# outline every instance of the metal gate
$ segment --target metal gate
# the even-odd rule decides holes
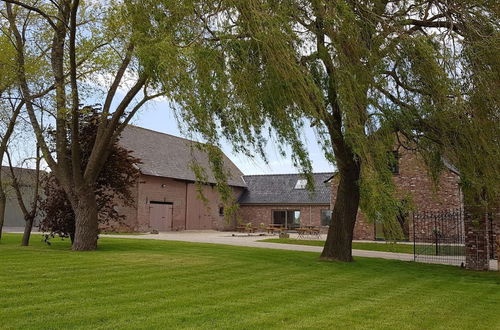
[[[438,263],[464,266],[465,262],[465,233],[463,212],[460,208],[455,210],[432,212],[415,212],[413,215],[412,233],[414,246],[414,261],[423,262]]]

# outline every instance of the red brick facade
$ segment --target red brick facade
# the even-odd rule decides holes
[[[329,210],[330,208],[329,204],[319,205],[271,205],[267,204],[265,205],[240,205],[239,213],[241,220],[241,222],[245,224],[250,223],[255,227],[260,228],[262,223],[266,226],[272,223],[272,215],[273,211],[280,211],[284,210],[295,211],[300,211],[300,224],[306,226],[321,226],[321,210]]]
[[[394,182],[396,186],[398,195],[401,199],[406,198],[410,199],[416,211],[441,211],[462,208],[462,198],[459,186],[459,178],[457,174],[447,169],[442,173],[438,188],[434,186],[431,177],[427,174],[425,165],[416,153],[400,150],[399,173],[394,174]],[[329,207],[328,205],[291,205],[287,204],[277,205],[240,205],[240,213],[243,223],[251,223],[257,227],[262,223],[266,225],[272,223],[272,210],[301,210],[301,224],[319,226],[321,219],[320,211]],[[354,239],[359,240],[374,240],[376,235],[375,225],[367,220],[362,212],[358,212],[357,220],[354,231]],[[331,182],[331,208],[335,201],[337,189],[335,178]],[[412,235],[410,225],[410,235]]]
[[[162,203],[169,203],[172,207],[172,221],[170,230],[204,230],[208,229],[221,230],[234,229],[235,223],[228,224],[219,213],[219,208],[221,204],[218,194],[212,186],[203,186],[203,193],[207,200],[207,204],[198,198],[195,183],[156,176],[142,175],[134,189],[134,201],[132,207],[119,207],[118,211],[125,216],[125,220],[119,224],[115,223],[102,229],[120,231],[145,232],[150,230],[150,214],[151,202]],[[432,211],[447,210],[462,207],[461,195],[458,183],[458,175],[447,169],[441,176],[439,188],[435,189],[432,180],[426,172],[424,164],[415,153],[402,152],[399,161],[399,173],[394,175],[394,181],[396,185],[398,194],[402,199],[409,196],[416,210],[421,211]],[[250,204],[240,205],[239,218],[242,223],[251,223],[256,227],[269,224],[273,221],[272,215],[274,210],[300,210],[301,225],[321,226],[321,210],[329,210],[335,201],[336,189],[336,182],[332,179],[331,200],[331,205],[325,204]],[[376,233],[374,224],[367,221],[364,215],[359,211],[353,237],[358,240],[374,240]],[[241,194],[244,188],[233,188],[236,198]]]
[[[400,150],[399,167],[399,172],[393,176],[395,186],[397,190],[397,194],[401,199],[409,197],[413,205],[415,211],[419,212],[426,211],[444,211],[463,207],[458,175],[449,169],[444,170],[440,178],[438,187],[435,187],[433,182],[426,169],[426,166],[416,153]],[[354,233],[354,239],[359,240],[374,240],[376,233],[374,224],[369,222],[360,210],[358,215]],[[332,180],[332,208],[335,201],[337,188],[335,180]],[[412,227],[410,224],[410,238],[412,235]]]
[[[125,215],[125,220],[121,223],[113,223],[100,229],[122,232],[146,232],[151,230],[150,225],[150,208],[151,202],[172,203],[172,224],[170,230],[174,231],[183,230],[222,230],[233,228],[235,224],[228,224],[223,216],[219,215],[219,209],[221,202],[218,193],[213,186],[203,186],[203,195],[207,200],[207,204],[197,196],[196,185],[192,182],[154,176],[142,175],[134,188],[134,202],[132,207],[118,207],[118,213]],[[236,198],[241,192],[243,188],[233,188]]]

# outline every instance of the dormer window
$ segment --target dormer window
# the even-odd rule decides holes
[[[296,184],[294,189],[305,189],[307,184],[307,180],[305,179],[299,179]]]

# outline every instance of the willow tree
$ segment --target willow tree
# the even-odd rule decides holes
[[[419,147],[428,163],[434,177],[438,177],[440,171],[443,167],[443,159],[455,166],[460,174],[466,220],[465,231],[476,233],[476,241],[482,239],[488,240],[487,233],[490,227],[489,220],[500,222],[500,93],[500,26],[499,7],[496,2],[483,2],[481,9],[482,15],[456,15],[454,30],[460,37],[460,44],[449,53],[454,62],[450,69],[450,75],[455,77],[461,94],[449,96],[447,102],[442,102],[441,110],[429,114],[413,112],[406,116],[398,116],[405,136]],[[466,267],[475,269],[479,264],[480,254],[467,253]],[[471,248],[478,242],[467,241],[466,250]],[[500,245],[498,240],[496,249],[500,254]],[[455,15],[451,12],[446,15]]]
[[[454,33],[459,36],[459,43],[449,51],[450,65],[449,75],[454,77],[460,93],[443,96],[440,109],[431,113],[413,111],[403,115],[399,114],[398,119],[402,133],[419,147],[428,163],[431,170],[436,178],[443,166],[443,160],[448,161],[459,170],[465,206],[479,209],[483,212],[493,212],[498,214],[500,199],[500,35],[500,15],[498,3],[486,2],[477,10],[483,15],[458,15],[452,12],[446,14],[455,17]],[[462,6],[472,6],[476,3],[462,3]],[[444,41],[450,42],[455,41],[445,36]]]
[[[360,205],[371,219],[380,218],[394,222],[398,208],[388,164],[388,155],[398,142],[402,131],[413,133],[415,121],[406,118],[428,118],[446,108],[462,95],[460,76],[456,75],[456,66],[469,65],[457,51],[463,38],[460,32],[463,24],[490,17],[495,8],[491,2],[443,1],[392,1],[384,0],[362,1],[285,0],[179,1],[146,0],[140,3],[132,17],[144,46],[139,44],[141,57],[156,74],[155,79],[169,90],[169,95],[176,103],[179,114],[192,130],[199,132],[211,143],[217,144],[222,137],[231,141],[236,151],[252,155],[256,150],[265,158],[263,147],[269,137],[275,138],[283,151],[289,148],[295,165],[310,179],[311,165],[300,133],[306,121],[315,128],[326,156],[337,169],[339,182],[329,232],[322,255],[322,259],[351,261],[353,230]],[[168,33],[167,28],[176,30],[176,34]]]
[[[122,1],[81,1],[77,0],[33,1],[1,0],[0,11],[2,18],[2,40],[7,39],[14,49],[15,69],[15,99],[21,100],[26,111],[44,158],[68,197],[75,214],[75,239],[72,246],[73,250],[92,250],[96,248],[98,227],[96,194],[93,187],[110,153],[110,148],[128,122],[143,105],[161,93],[151,85],[151,75],[146,71],[137,58],[136,43],[131,25],[123,18],[127,15]],[[85,109],[81,104],[93,104],[102,102],[97,135],[90,152],[83,161],[82,138],[79,133],[81,126],[80,118]],[[47,121],[55,127],[54,151],[41,127],[41,111],[48,117]],[[40,74],[31,74],[28,61],[36,57]]]

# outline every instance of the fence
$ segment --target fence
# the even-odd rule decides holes
[[[415,212],[413,215],[412,232],[414,247],[414,261],[449,264],[464,266],[466,259],[464,217],[460,209],[455,210],[432,212]]]

